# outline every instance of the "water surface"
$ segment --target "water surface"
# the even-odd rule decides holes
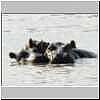
[[[34,65],[30,64],[26,65],[21,65],[15,64],[17,63],[13,61],[8,57],[10,51],[16,52],[20,51],[25,45],[30,37],[37,40],[42,40],[50,42],[54,42],[58,41],[62,42],[67,43],[74,39],[75,40],[78,47],[84,49],[92,51],[98,54],[98,21],[97,19],[98,15],[94,14],[61,14],[57,15],[51,14],[3,14],[3,26],[2,24],[3,30],[2,34],[3,36],[3,58],[3,64],[2,68],[3,76],[3,85],[8,86],[94,86],[98,85],[98,59],[83,59],[77,60],[75,64],[73,65],[68,65],[64,64],[58,65],[59,64],[53,65],[49,64],[45,65]]]

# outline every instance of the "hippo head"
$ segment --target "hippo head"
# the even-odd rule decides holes
[[[47,56],[49,59],[51,64],[61,64],[70,63],[74,63],[74,60],[71,54],[71,53],[63,51],[63,48],[65,50],[66,49],[67,50],[68,49],[69,51],[70,47],[68,44],[66,48],[60,47],[56,47],[53,45],[52,45],[48,47],[46,51]]]
[[[44,53],[46,50],[49,44],[49,42],[41,41],[43,40],[40,41],[32,40],[30,37],[29,42],[27,47],[29,47],[26,49],[30,49],[35,53],[40,53],[44,54]]]

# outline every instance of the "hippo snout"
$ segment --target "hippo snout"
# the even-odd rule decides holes
[[[17,54],[16,54],[12,52],[9,53],[9,57],[12,59],[15,59],[17,62],[21,62],[19,61],[24,60],[28,58],[29,57],[29,53],[23,50],[24,51],[22,51]]]

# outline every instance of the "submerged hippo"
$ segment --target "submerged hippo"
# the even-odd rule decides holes
[[[47,51],[46,50],[47,55],[51,62],[51,63],[58,64],[73,63],[75,63],[75,60],[81,58],[96,58],[97,56],[95,53],[88,51],[80,49],[77,48],[76,45],[75,41],[73,39],[71,42],[67,44],[62,47],[58,47],[54,45],[52,45],[48,46]]]
[[[9,53],[9,57],[16,60],[18,63],[23,62],[31,61],[33,63],[48,63],[49,61],[48,56],[47,58],[46,53],[44,56],[45,51],[47,48],[49,44],[49,43],[42,41],[34,41],[31,39],[29,39],[29,44],[26,48],[25,46],[25,49],[21,50],[18,54],[11,52]]]
[[[81,58],[95,58],[98,56],[95,53],[80,49],[78,49],[74,40],[73,40],[69,43],[65,45],[65,44],[60,42],[52,43],[51,44],[47,42],[43,41],[34,41],[31,39],[29,39],[28,45],[25,49],[21,50],[18,54],[11,52],[9,53],[9,57],[16,60],[18,63],[23,62],[29,62],[41,64],[49,64],[47,63],[56,64],[64,64],[71,63],[71,64],[75,63],[75,60]]]
[[[63,48],[64,50],[64,44],[58,45],[55,43],[51,44],[50,44],[47,49],[46,52],[47,55],[50,60],[51,64],[62,64],[71,63],[75,63],[75,60],[72,54],[73,53],[68,52],[70,53],[64,51]],[[76,48],[76,46],[74,42],[72,41],[71,40],[71,44],[73,48]],[[68,47],[68,43],[67,46]],[[66,48],[68,49],[70,48]]]

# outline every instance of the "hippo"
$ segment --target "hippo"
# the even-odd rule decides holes
[[[77,48],[76,44],[74,40],[71,41],[71,42],[61,47],[62,46],[58,47],[57,46],[53,44],[49,46],[48,47],[46,52],[49,59],[50,59],[51,63],[58,64],[73,63],[75,63],[75,60],[81,58],[96,58],[97,57],[95,53],[85,50]]]
[[[12,52],[9,53],[9,57],[13,59],[15,59],[19,64],[21,61],[24,62],[31,61],[33,63],[48,63],[49,61],[49,60],[46,54],[44,54],[46,49],[47,49],[47,48],[49,44],[48,42],[40,41],[34,41],[36,40],[33,41],[30,37],[29,41],[29,45],[28,46],[26,45],[25,49],[21,50],[18,54],[16,54]]]
[[[50,62],[51,64],[66,64],[66,63],[71,63],[71,64],[75,63],[75,59],[74,59],[74,56],[72,55],[72,53],[67,53],[67,52],[64,52],[64,50],[62,48],[64,48],[64,44],[61,43],[61,45],[57,45],[57,43],[53,43],[48,46],[47,50],[46,50],[46,53],[48,57],[50,59]],[[76,46],[71,45],[73,46],[74,49]],[[68,48],[68,45],[67,45]],[[73,42],[73,41],[72,41]],[[73,43],[72,44],[73,44]],[[62,50],[63,50],[63,51]]]

